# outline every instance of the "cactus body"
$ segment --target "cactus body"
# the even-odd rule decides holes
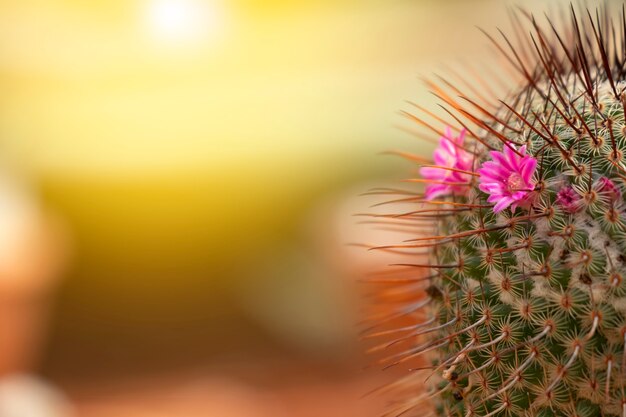
[[[511,95],[486,100],[484,88],[465,94],[448,82],[443,88],[431,82],[430,86],[445,103],[453,128],[443,129],[420,115],[409,114],[410,119],[442,136],[433,161],[402,154],[422,164],[420,183],[426,183],[425,192],[403,192],[402,201],[412,203],[415,210],[383,216],[385,221],[434,228],[430,236],[418,235],[400,244],[375,249],[429,254],[424,262],[409,260],[391,269],[384,283],[396,290],[387,312],[367,336],[384,338],[380,350],[389,353],[380,360],[385,366],[407,366],[414,371],[392,386],[403,395],[388,415],[573,417],[626,416],[626,207],[623,190],[626,179],[626,34],[624,11],[575,12],[572,7],[563,19],[563,29],[549,18],[543,27],[530,15],[522,13],[513,22],[520,28],[525,20],[533,29],[528,38],[493,40],[508,64],[521,80]],[[429,389],[420,394],[423,383]]]

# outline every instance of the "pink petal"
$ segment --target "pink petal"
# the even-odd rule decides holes
[[[489,184],[480,184],[479,187],[482,191],[491,195],[499,195],[503,194],[503,190],[501,185],[492,183],[487,183]]]
[[[520,173],[524,181],[528,184],[530,184],[533,175],[537,165],[537,161],[536,159],[531,157],[522,162],[524,163],[523,164],[521,168],[521,172]]]
[[[505,197],[496,204],[493,209],[494,212],[497,213],[505,209],[514,202],[511,198]]]
[[[492,163],[485,163],[481,169],[478,172],[482,181],[484,177],[485,180],[491,179],[495,181],[504,181],[509,176],[509,172],[503,172],[499,167]]]
[[[456,152],[457,147],[453,140],[446,137],[442,137],[440,141],[440,146],[446,153],[450,155],[454,155]]]
[[[441,195],[447,194],[449,191],[450,187],[446,185],[439,184],[436,184],[432,185],[428,185],[425,190],[424,196],[426,200],[431,200]]]
[[[495,194],[490,195],[490,197],[486,200],[490,203],[498,202],[499,201],[503,198],[504,198],[502,194],[498,193],[493,193]]]
[[[440,168],[430,167],[422,167],[419,172],[422,177],[426,179],[442,179],[446,178],[448,171],[444,170]]]
[[[505,145],[504,147],[504,151],[503,153],[506,159],[508,160],[512,167],[514,171],[519,171],[519,163],[520,165],[519,157],[515,151],[513,147],[513,145],[509,146]]]
[[[514,200],[518,201],[524,199],[529,193],[529,191],[525,191],[517,191],[511,194],[511,196]]]
[[[442,136],[439,140],[439,145],[432,154],[436,165],[435,167],[424,167],[419,170],[422,177],[428,180],[446,181],[442,184],[431,184],[427,185],[424,193],[426,199],[432,199],[439,195],[458,194],[467,194],[467,188],[461,185],[451,185],[454,183],[465,183],[470,181],[469,173],[457,172],[447,169],[450,168],[466,171],[473,171],[473,156],[462,147],[466,131],[462,129],[456,137],[450,127],[446,127]]]
[[[495,151],[491,151],[490,154],[495,163],[504,169],[508,171],[514,171],[515,169],[504,155],[503,153]]]
[[[438,150],[434,152],[433,157],[435,165],[446,166],[448,162],[448,157],[440,150]]]
[[[458,137],[457,138],[457,143],[461,144],[465,142],[464,141],[467,131],[464,127],[460,132]]]

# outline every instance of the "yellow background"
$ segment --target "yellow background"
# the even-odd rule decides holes
[[[392,148],[427,153],[430,148],[396,127],[409,125],[398,114],[409,99],[434,108],[434,99],[418,79],[452,67],[463,74],[468,62],[479,67],[491,59],[486,38],[474,27],[507,26],[507,2],[493,0],[455,1],[342,1],[181,0],[198,28],[154,17],[154,6],[163,0],[114,0],[98,1],[4,0],[0,2],[0,151],[4,160],[31,180],[47,206],[65,218],[74,240],[73,263],[59,293],[43,369],[56,378],[88,377],[100,373],[119,374],[214,359],[239,352],[249,358],[261,351],[335,355],[354,339],[351,317],[344,317],[345,306],[335,298],[342,277],[327,264],[352,237],[332,235],[335,222],[353,224],[350,212],[336,209],[379,180],[404,178],[407,165],[376,153]],[[532,0],[525,5],[536,9],[541,2]]]

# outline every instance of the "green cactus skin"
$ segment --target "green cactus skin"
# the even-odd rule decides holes
[[[552,417],[626,416],[626,205],[623,191],[626,178],[626,20],[623,6],[617,12],[604,8],[594,11],[571,9],[564,13],[562,26],[548,19],[542,26],[530,15],[520,11],[515,21],[518,28],[527,23],[532,30],[527,38],[492,40],[522,81],[511,96],[486,102],[471,98],[448,83],[446,88],[430,84],[452,117],[450,124],[468,131],[464,149],[475,157],[465,194],[441,196],[428,202],[421,193],[386,190],[385,194],[400,193],[403,203],[414,203],[414,211],[380,216],[384,221],[420,227],[436,226],[433,236],[416,235],[409,241],[376,250],[429,252],[427,261],[410,261],[390,269],[386,278],[376,280],[397,295],[384,298],[388,312],[365,335],[383,342],[372,350],[386,352],[380,364],[413,369],[401,380],[390,385],[399,395],[388,415]],[[489,150],[501,151],[506,144],[527,145],[528,153],[537,159],[536,184],[525,207],[495,213],[486,193],[479,189],[478,168],[491,158]],[[557,194],[568,187],[579,202],[573,208],[558,200]],[[412,114],[410,119],[439,133],[439,118],[432,124]],[[425,159],[403,154],[416,162]]]

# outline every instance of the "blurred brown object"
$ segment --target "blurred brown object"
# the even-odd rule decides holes
[[[363,395],[379,382],[366,378],[330,378],[319,375],[310,375],[303,380],[299,369],[277,370],[278,375],[267,375],[260,380],[250,381],[249,377],[240,378],[231,374],[214,374],[201,377],[162,375],[157,378],[138,380],[131,382],[118,381],[113,388],[98,387],[96,392],[75,392],[78,415],[82,417],[169,417],[173,416],[200,417],[212,416],[219,417],[377,417],[381,415],[381,397]]]
[[[36,198],[23,186],[5,175],[0,174],[0,341],[0,377],[31,371],[36,362],[38,351],[41,347],[53,291],[60,278],[62,269],[67,258],[67,233],[59,220],[42,211]]]

